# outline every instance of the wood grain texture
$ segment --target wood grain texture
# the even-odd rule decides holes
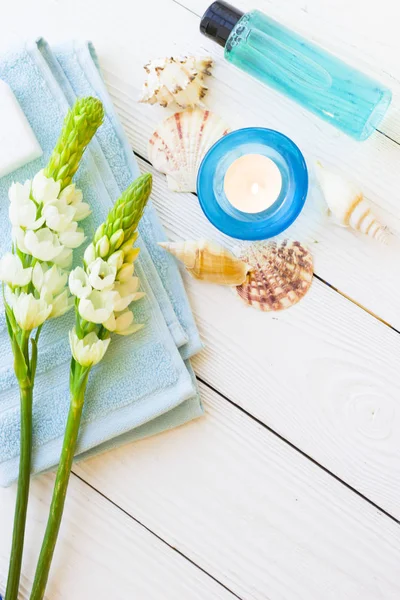
[[[400,232],[400,205],[398,201],[400,147],[384,136],[377,133],[365,143],[357,142],[336,131],[316,117],[240,72],[222,59],[222,50],[204,38],[197,36],[198,19],[177,5],[172,22],[184,23],[184,33],[190,29],[193,33],[185,45],[181,41],[175,51],[198,51],[202,46],[216,58],[215,78],[210,83],[209,105],[234,128],[256,125],[277,129],[293,138],[303,151],[310,168],[310,192],[306,206],[301,216],[287,233],[313,245],[316,272],[323,279],[387,322],[400,330],[400,314],[397,301],[400,286],[397,266],[398,242],[391,248],[385,248],[362,236],[336,226],[327,218],[325,205],[315,180],[314,165],[317,158],[329,166],[342,171],[344,175],[358,182],[369,200],[373,202],[378,217],[395,231]],[[157,124],[168,112],[158,107],[141,106],[136,103],[142,79],[139,62],[135,60],[127,78],[127,71],[120,62],[115,65],[108,55],[101,55],[106,81],[132,146],[141,155],[147,157],[147,141]],[[148,50],[149,56],[156,56],[171,47],[170,34],[160,26],[156,42]]]
[[[398,406],[398,366],[400,362],[400,340],[398,334],[316,280],[307,296],[296,306],[284,312],[263,314],[243,305],[229,289],[202,283],[185,276],[191,302],[206,348],[193,362],[197,375],[275,430],[376,503],[400,519],[400,424]],[[233,241],[215,233],[213,228],[201,215],[201,210],[194,195],[170,193],[162,176],[150,168],[153,175],[153,201],[171,239],[212,238],[232,247]],[[139,161],[143,172],[150,169],[146,163]]]
[[[397,600],[400,593],[400,527],[245,415],[201,384],[201,391],[206,407],[206,417],[179,429],[90,460],[75,467],[78,474],[136,517],[244,599],[249,600],[291,599],[304,600]]]
[[[56,550],[46,596],[47,600],[110,600],[125,600],[133,598],[140,600],[159,600],[163,598],[197,600],[208,598],[223,600],[233,600],[234,596],[198,569],[80,480],[72,475],[59,541]],[[32,581],[48,511],[49,502],[54,480],[53,476],[46,475],[35,481],[32,487],[20,600],[29,598]],[[11,517],[15,496],[14,488],[0,489],[0,593],[4,593],[12,522]]]

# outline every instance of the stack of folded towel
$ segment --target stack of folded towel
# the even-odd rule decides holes
[[[201,343],[177,267],[172,258],[156,245],[166,238],[151,203],[141,222],[138,244],[141,250],[137,273],[147,297],[134,305],[135,319],[147,325],[138,334],[118,339],[118,344],[113,344],[89,383],[77,453],[79,458],[177,426],[201,415],[203,411],[189,358],[201,349]],[[85,230],[89,238],[120,194],[139,174],[139,170],[102,80],[94,50],[90,44],[76,44],[52,49],[42,40],[0,58],[0,78],[11,87],[32,127],[43,150],[43,156],[0,180],[0,256],[10,247],[10,226],[8,218],[8,189],[13,180],[23,182],[45,165],[58,136],[66,111],[76,98],[89,95],[96,96],[103,102],[106,114],[104,123],[89,146],[75,180],[94,212],[85,222]],[[59,457],[69,403],[68,378],[70,355],[67,332],[71,327],[74,315],[69,314],[45,325],[40,341],[39,358],[34,397],[34,433],[33,472],[38,473],[56,466]],[[18,388],[13,371],[13,359],[2,310],[0,317],[0,486],[8,485],[17,479],[19,455],[19,403]],[[78,252],[75,259],[78,263],[81,257]]]

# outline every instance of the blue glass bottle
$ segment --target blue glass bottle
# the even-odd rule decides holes
[[[225,2],[219,1],[213,3],[206,12],[202,19],[200,28],[203,33],[225,47],[225,58],[234,65],[245,71],[264,83],[288,96],[323,119],[357,140],[365,140],[373,133],[388,109],[391,99],[391,91],[381,84],[350,66],[257,10],[244,14]]]

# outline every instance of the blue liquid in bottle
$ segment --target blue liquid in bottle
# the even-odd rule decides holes
[[[244,14],[224,2],[219,1],[212,4],[203,16],[200,28],[203,33],[225,47],[225,59],[269,86],[284,94],[345,133],[360,141],[367,139],[374,131],[384,116],[391,101],[391,91],[380,83],[349,66],[345,63],[257,10]]]

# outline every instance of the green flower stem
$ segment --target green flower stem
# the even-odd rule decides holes
[[[80,367],[73,358],[71,365],[71,400],[68,418],[65,432],[60,462],[58,467],[48,521],[33,584],[30,600],[42,600],[44,596],[62,518],[71,470],[79,431],[86,387],[90,368]]]
[[[27,385],[25,386],[20,383],[21,415],[20,454],[18,486],[15,512],[11,554],[5,600],[17,600],[20,577],[27,511],[30,481],[31,461],[32,427],[32,407],[33,385]]]

